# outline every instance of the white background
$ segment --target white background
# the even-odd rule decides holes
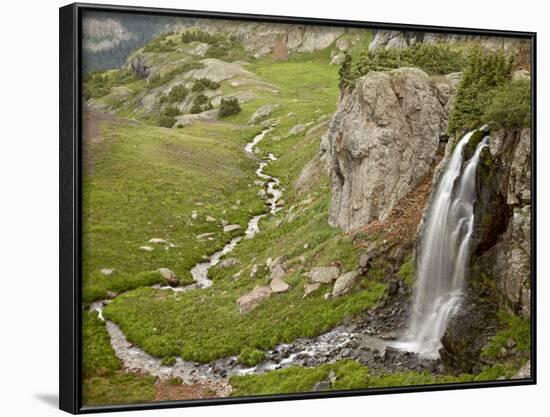
[[[0,19],[0,146],[0,282],[2,286],[0,302],[0,414],[8,416],[46,416],[63,414],[57,408],[58,364],[58,94],[58,8],[64,1],[23,1],[3,1]],[[543,115],[547,114],[548,82],[543,77],[550,69],[547,53],[550,33],[544,1],[498,1],[350,0],[302,2],[287,0],[264,2],[249,0],[189,0],[185,1],[147,0],[112,0],[120,4],[359,20],[533,31],[538,31],[538,184],[538,296],[538,348],[539,384],[534,386],[349,398],[239,405],[138,412],[142,416],[213,416],[217,414],[247,416],[293,415],[297,414],[321,416],[345,415],[470,416],[485,415],[508,416],[540,415],[549,403],[550,387],[548,314],[550,309],[550,293],[546,281],[549,270],[547,262],[549,226],[548,216],[549,206],[546,181],[550,181],[548,126]]]

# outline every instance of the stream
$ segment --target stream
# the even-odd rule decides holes
[[[200,383],[207,383],[215,390],[217,396],[228,396],[231,392],[231,387],[228,382],[228,378],[235,375],[257,374],[294,365],[313,366],[333,362],[340,359],[351,358],[364,362],[383,361],[386,348],[389,343],[352,326],[339,326],[317,337],[311,338],[300,338],[289,344],[281,344],[266,352],[265,360],[259,364],[252,367],[240,364],[237,356],[225,357],[207,364],[184,360],[179,356],[173,365],[162,365],[162,358],[153,357],[137,346],[128,341],[119,326],[106,319],[106,325],[114,352],[128,370],[148,374],[164,379],[179,377],[185,384]],[[173,287],[166,285],[155,285],[154,288],[181,292],[210,287],[213,281],[208,278],[208,270],[218,264],[223,256],[231,252],[242,239],[250,239],[260,232],[259,221],[268,214],[264,213],[251,218],[244,234],[234,238],[221,250],[210,255],[206,261],[196,264],[190,271],[195,282],[189,285],[178,287]],[[268,206],[270,215],[277,213],[281,208],[280,200],[282,196],[279,179],[266,174],[264,170],[269,163],[278,159],[270,152],[267,160],[260,161],[256,174],[261,180],[256,183],[265,187],[264,197]],[[252,155],[257,153],[256,147],[272,128],[268,128],[259,134],[245,146],[245,151]],[[105,321],[102,313],[104,306],[111,300],[103,300],[92,303],[90,310],[97,311],[99,318]]]

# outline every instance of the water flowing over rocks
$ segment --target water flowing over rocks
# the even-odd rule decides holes
[[[326,149],[332,188],[332,195],[329,222],[348,231],[356,229],[376,219],[383,221],[388,217],[399,200],[415,187],[428,171],[435,158],[441,138],[446,135],[447,119],[446,103],[442,104],[436,84],[424,71],[412,68],[401,68],[387,73],[372,71],[358,80],[353,91],[346,90],[330,123],[329,130],[321,146]],[[452,91],[454,84],[448,81],[447,88]]]

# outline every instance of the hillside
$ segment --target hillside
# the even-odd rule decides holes
[[[471,39],[404,42],[384,41],[381,32],[278,25],[196,21],[189,27],[175,27],[130,53],[121,68],[88,74],[85,84],[84,274],[83,278],[85,403],[96,404],[196,398],[484,380],[513,377],[529,360],[526,263],[512,278],[502,271],[508,252],[528,246],[529,208],[528,129],[522,125],[504,126],[495,123],[502,88],[519,88],[507,79],[525,77],[528,70],[523,63],[508,64],[505,81],[487,85],[494,92],[477,119],[464,119],[465,90],[472,59],[498,60],[488,46]],[[439,179],[464,131],[480,127],[491,114],[491,147],[478,174],[491,177],[481,189],[483,207],[478,207],[475,235],[471,288],[476,300],[467,304],[480,338],[465,349],[461,338],[473,330],[450,323],[441,357],[430,358],[396,347],[406,331],[417,280],[417,245]],[[497,211],[506,214],[504,224],[488,217]],[[498,264],[487,260],[492,252],[503,258]]]

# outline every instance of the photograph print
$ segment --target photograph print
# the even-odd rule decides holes
[[[81,405],[88,407],[198,400],[341,393],[403,387],[456,386],[532,379],[532,335],[532,154],[532,39],[526,36],[484,34],[342,25],[217,16],[92,8],[80,10],[81,172]]]

